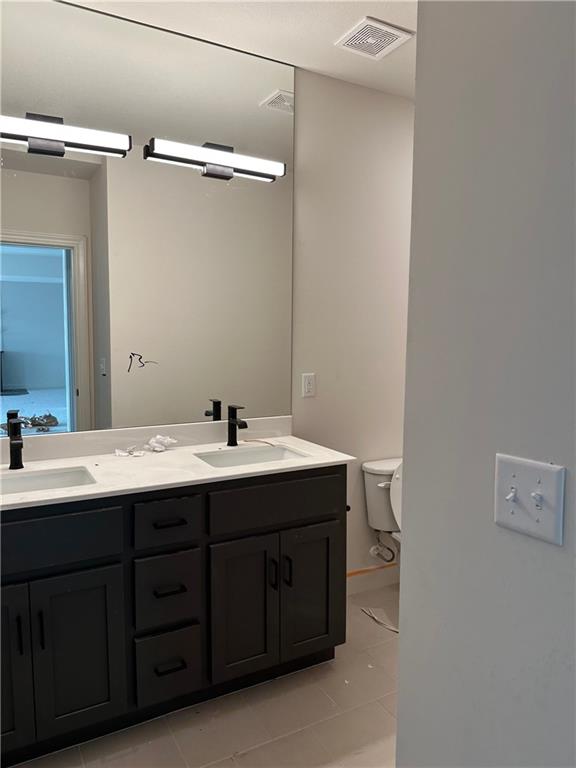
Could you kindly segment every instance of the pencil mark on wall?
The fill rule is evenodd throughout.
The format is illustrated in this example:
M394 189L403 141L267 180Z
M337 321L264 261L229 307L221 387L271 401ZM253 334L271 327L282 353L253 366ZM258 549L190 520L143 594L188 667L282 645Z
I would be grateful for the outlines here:
M143 368L149 364L159 364L158 361L150 360L144 360L142 354L130 352L129 357L129 363L127 371L129 373L131 372L133 365L139 368Z

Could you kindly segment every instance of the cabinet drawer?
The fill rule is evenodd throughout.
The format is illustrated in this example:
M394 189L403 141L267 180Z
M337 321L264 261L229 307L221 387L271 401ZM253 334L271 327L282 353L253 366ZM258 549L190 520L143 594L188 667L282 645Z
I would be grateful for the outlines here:
M135 625L137 631L149 630L172 624L196 621L200 620L203 588L201 566L201 554L199 548L187 551L135 560Z
M140 708L181 696L199 689L202 685L202 656L201 627L197 625L152 637L135 640L137 676L137 703Z
M120 554L123 549L123 511L121 507L106 508L62 515L41 517L19 522L2 524L2 571L4 575L40 569Z
M203 534L202 513L202 499L200 495L189 497L134 504L134 541L136 550L146 549L168 545L192 542L198 539Z
M211 535L220 535L261 528L268 528L316 517L336 517L345 510L346 498L345 478L340 475L329 475L318 477L259 485L247 488L213 492L209 494L209 527Z

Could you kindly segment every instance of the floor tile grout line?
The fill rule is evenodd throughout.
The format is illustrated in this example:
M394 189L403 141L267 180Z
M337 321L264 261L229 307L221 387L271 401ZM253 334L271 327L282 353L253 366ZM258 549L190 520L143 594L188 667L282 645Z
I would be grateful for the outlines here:
M373 700L342 711L332 716L320 720L258 745L238 753L233 753L232 758L236 766L239 762L235 759L236 755L244 755L269 744L275 742L304 731L310 731L312 738L321 749L328 755L328 751L324 744L313 730L317 725L327 722L342 715L350 713L365 706L377 704L381 710L394 720L398 720L394 716L384 708L379 699ZM345 768L345 763L341 763L337 760L330 764L335 768ZM209 766L202 766L199 768L209 768Z
M334 719L342 715L348 714L362 707L372 704L379 704L386 714L393 717L380 703L379 699L374 699L347 709L343 709L339 712L326 718L324 718L297 729L288 732L280 736L275 737L246 749L239 752L235 752L230 756L234 759L236 755L243 755L261 747L288 737L309 729L311 729L320 724ZM216 763L221 761L217 760L211 763L200 766L196 766L196 768L208 768ZM221 760L229 759L224 756Z
M375 701L381 706L384 711L396 721L397 721L397 716L392 713L388 710L386 708L382 702L382 698ZM384 696L392 695L392 693L397 693L396 691L386 695Z
M391 643L395 641L395 640L399 640L399 636L395 633L391 633L392 636L384 640L369 646L367 646L366 650L370 650L370 649L380 645L386 645Z
M163 716L164 722L170 736L175 744L177 750L183 760L184 764L187 768L191 768L179 742L178 741L173 731L169 721L169 717Z

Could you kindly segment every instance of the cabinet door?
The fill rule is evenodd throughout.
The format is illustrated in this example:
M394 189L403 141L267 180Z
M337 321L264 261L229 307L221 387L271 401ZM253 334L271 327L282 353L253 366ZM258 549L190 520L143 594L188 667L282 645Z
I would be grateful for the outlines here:
M115 565L37 581L30 585L30 594L36 701L36 719L38 738L43 739L90 725L122 713L126 705L126 650L123 579L122 566Z
M213 682L221 682L276 665L279 661L279 534L271 534L211 546L212 663Z
M334 521L281 532L281 559L282 581L281 606L281 660L286 661L332 647L345 641L346 610L345 563L345 528L340 522Z
M35 741L34 710L29 612L28 584L2 587L1 670L2 674L1 715L2 751L9 751L29 745Z

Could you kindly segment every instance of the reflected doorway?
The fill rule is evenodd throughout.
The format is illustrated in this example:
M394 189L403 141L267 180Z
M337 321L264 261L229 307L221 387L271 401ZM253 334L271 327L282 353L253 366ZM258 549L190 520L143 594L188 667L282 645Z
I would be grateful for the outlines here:
M91 428L90 357L86 302L80 302L87 295L85 249L80 241L72 241L67 244L55 242L53 237L42 238L35 235L33 243L2 237L0 244L0 346L1 424L5 424L7 411L14 409L27 421L23 434L41 434L73 431Z

